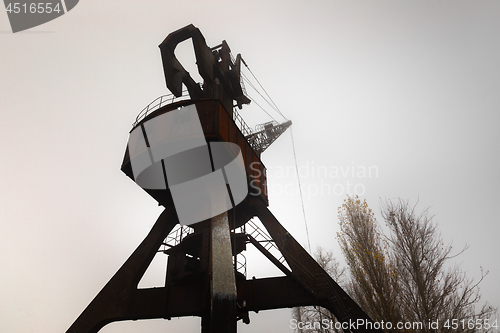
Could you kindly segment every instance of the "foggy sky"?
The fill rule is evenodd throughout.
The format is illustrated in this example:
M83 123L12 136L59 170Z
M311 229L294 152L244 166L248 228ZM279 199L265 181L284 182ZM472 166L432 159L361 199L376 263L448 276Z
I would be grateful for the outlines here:
M146 235L163 208L120 171L129 132L137 114L156 97L167 93L158 45L171 32L191 23L201 29L210 47L226 39L234 54L240 53L286 117L293 121L293 136L301 178L309 235L313 251L318 244L342 258L335 236L338 229L337 210L347 194L360 194L377 213L381 200L402 198L421 211L428 206L446 243L452 243L456 254L467 244L471 248L454 260L472 278L479 279L482 267L490 272L480 287L485 301L500 306L499 223L497 208L500 201L499 115L500 97L500 3L496 1L155 1L142 2L82 0L72 11L55 20L25 32L11 34L6 12L0 9L0 332L19 333L65 332ZM290 130L261 155L269 171L270 210L301 244L307 244L294 164ZM100 332L199 332L199 318L175 318L170 321L125 322L109 324ZM251 325L238 324L239 332L289 332L290 309L250 314ZM279 274L255 251L248 250L248 278ZM163 283L165 258L159 256L140 286L153 286ZM240 111L252 126L271 119L254 105ZM180 59L194 59L190 43L178 47Z

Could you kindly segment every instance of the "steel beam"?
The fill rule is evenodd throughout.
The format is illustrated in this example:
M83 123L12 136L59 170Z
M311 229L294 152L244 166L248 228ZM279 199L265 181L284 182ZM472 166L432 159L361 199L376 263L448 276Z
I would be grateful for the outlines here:
M211 219L211 238L210 261L211 268L210 270L211 282L210 286L211 298L211 332L224 333L236 333L236 286L231 244L228 214L229 213L225 212L216 216Z
M287 276L278 277L264 278L237 281L238 293L238 303L243 310L258 312L262 310L268 310L284 308L289 308L299 306L307 306L316 304L316 299L291 277Z
M288 264L292 271L292 277L315 298L316 304L324 307L334 314L337 319L341 322L345 322L363 320L366 322L373 322L372 320L329 275L306 251L279 222L269 210L266 206L256 206L257 215L275 242ZM368 330L361 328L356 332L384 332L381 330Z
M95 333L108 323L115 321L160 318L165 318L167 299L166 288L142 289L137 289L137 285L152 261L158 249L168 234L178 222L174 209L166 209L160 216L147 236L133 253L92 301L67 331L67 333Z

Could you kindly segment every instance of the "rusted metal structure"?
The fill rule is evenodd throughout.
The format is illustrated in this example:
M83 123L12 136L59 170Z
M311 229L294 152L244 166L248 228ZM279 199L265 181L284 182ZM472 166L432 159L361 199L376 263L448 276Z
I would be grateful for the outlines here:
M235 108L250 103L241 83L240 70L241 57L232 58L227 42L209 49L199 29L191 25L170 34L160 45L167 86L174 96L160 97L142 111L133 127L138 128L148 121L184 106L195 105L204 135L208 142L229 142L237 145L243 155L249 193L242 202L226 212L189 226L180 226L170 189L144 189L165 208L145 239L68 330L67 333L84 333L97 332L105 325L113 321L194 316L202 317L201 332L236 332L236 321L241 320L248 325L250 321L249 312L299 306L316 305L329 309L340 322L371 322L370 318L318 264L286 230L268 209L265 166L260 159L261 154L291 123L266 123L256 132L249 131ZM283 272L283 276L247 279L241 261L243 252L249 244L253 245ZM138 284L158 251L168 254L165 285L159 288L139 289ZM202 84L196 83L176 58L174 51L179 42L192 38L199 72L204 80ZM127 148L121 170L135 181L131 160L136 153ZM378 331L350 325L344 331ZM252 220L256 216L267 230L260 229ZM182 91L183 84L187 87L189 98Z

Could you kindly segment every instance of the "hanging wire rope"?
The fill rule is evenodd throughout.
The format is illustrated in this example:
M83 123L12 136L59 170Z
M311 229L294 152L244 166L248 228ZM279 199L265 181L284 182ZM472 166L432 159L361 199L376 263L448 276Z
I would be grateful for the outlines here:
M244 62L245 65L248 70L267 96L274 106L274 108L286 121L287 119L282 113L276 104L270 96L257 78L246 63Z
M300 197L301 201L303 215L308 245L309 253L311 253L311 248L307 222L305 209L302 190L301 185L300 179L297 162L296 152L293 135L293 129L294 128L290 127L291 138L295 165L295 168L297 175L299 190Z
M268 99L261 94L258 90L247 77L244 74L242 75L245 82L247 82L250 87L254 89L255 92L260 95L265 102L274 110L280 114L280 112L276 109L274 105L271 104Z
M273 109L274 109L286 120L288 120L282 113L276 104L270 96L257 78L246 63L242 58L242 61L245 66L248 70L252 76L256 81L262 89L274 106Z
M254 89L268 105L282 117L286 120L288 120L283 114L257 78L243 59L242 60L243 63L257 83L264 92L267 97L263 96L259 91L243 72L241 74L245 82L247 82L250 87ZM292 146L294 158L295 168L297 175L298 184L301 203L304 222L305 227L308 246L309 253L311 253L311 248L306 215L301 183L298 168L295 145L293 135L293 129L294 128L290 127ZM248 96L249 98L271 118L276 121L276 119L267 112L263 107L258 104L255 100Z
M261 106L252 98L250 96L246 96L253 102L261 109L271 118L275 121L278 121L269 113Z
M286 121L289 121L283 114L277 105L263 86L252 71L245 61L241 57L241 60L247 69L263 91L267 98L263 95L246 75L241 70L240 73L243 79L241 83L246 82L266 103ZM306 234L309 253L311 254L311 247L306 215L302 189L298 167L295 145L293 135L293 129L294 128L290 127L291 138L296 174L297 172L297 178L302 210ZM266 110L260 105L254 99L247 95L247 97L251 100L271 118L277 122L275 118ZM234 59L231 54L231 58L234 63Z

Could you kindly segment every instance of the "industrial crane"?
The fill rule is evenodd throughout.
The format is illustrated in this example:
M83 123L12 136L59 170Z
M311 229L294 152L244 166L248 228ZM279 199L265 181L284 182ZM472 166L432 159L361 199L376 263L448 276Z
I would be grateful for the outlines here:
M280 123L273 121L258 125L255 131L251 131L236 110L251 102L242 85L241 65L243 61L240 55L233 59L226 41L212 48L208 47L201 32L191 24L168 35L160 47L167 86L173 95L161 96L142 110L133 125L121 167L122 171L165 208L148 235L70 327L66 333L95 333L108 323L116 321L191 316L201 316L201 332L206 333L235 333L237 320L250 324L249 313L288 307L307 306L321 306L332 312L345 332L383 332L368 326L353 326L352 323L374 324L370 318L292 236L268 209L266 169L259 156L292 124L290 120ZM238 258L250 243L282 272L281 276L247 279L245 271L241 271ZM139 288L138 284L158 251L168 255L164 286L155 288ZM196 83L175 56L174 51L178 43L192 38L199 73L204 80ZM255 225L253 217L258 217L264 228ZM183 85L187 88L188 96L184 95Z

